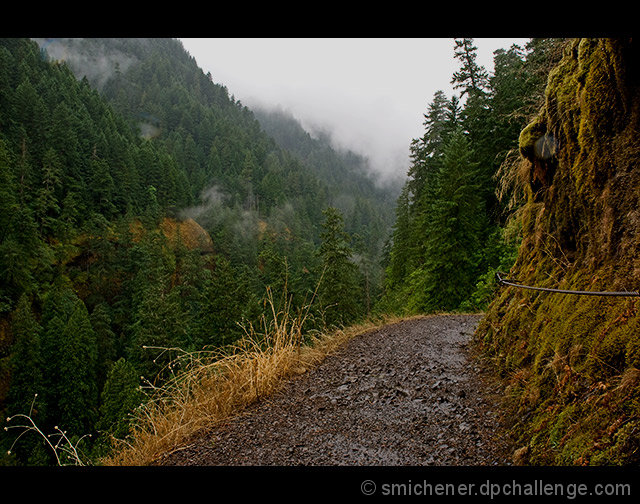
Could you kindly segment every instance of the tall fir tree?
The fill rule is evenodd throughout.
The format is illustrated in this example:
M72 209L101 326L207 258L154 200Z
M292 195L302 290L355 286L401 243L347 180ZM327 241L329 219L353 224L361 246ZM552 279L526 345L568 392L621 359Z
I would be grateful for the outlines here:
M77 299L74 304L73 310L62 332L59 336L58 355L58 405L60 409L59 426L68 432L69 437L79 437L92 433L97 419L98 398L97 375L97 359L98 355L96 336L91 324L87 309L82 299Z
M9 414L21 413L26 414L29 410L35 396L39 394L41 399L36 403L35 416L43 417L46 407L43 403L43 389L44 383L42 371L43 362L40 338L41 327L36 320L32 312L31 304L26 294L23 294L20 299L12 316L12 329L14 342L11 348L11 385L8 396L8 406Z
M44 298L41 321L42 329L41 346L42 344L44 390L42 395L47 407L46 421L42 427L47 431L51 431L55 425L61 426L61 420L63 413L62 396L67 395L70 399L74 394L74 385L67 380L71 377L64 376L64 365L63 361L66 357L61 344L61 340L78 299L74 292L70 289L65 278L59 277ZM70 343L65 349L72 352L73 348Z
M101 394L100 417L96 427L104 437L111 436L120 439L125 438L129 433L131 424L130 417L136 407L140 405L144 398L140 388L138 372L134 366L123 358L119 358L110 368Z
M389 264L386 270L386 291L390 292L398 288L406 278L413 265L410 260L411 236L411 223L409 206L410 202L409 193L409 186L407 182L403 188L396 205L396 221L393 228L392 241L393 245L390 251L389 258Z
M90 317L91 324L96 336L97 362L97 379L98 389L101 390L106 380L108 372L116 359L118 348L116 335L112 329L112 320L111 311L109 305L103 302L97 305L93 310Z
M12 315L12 329L14 342L11 348L10 362L11 382L7 400L7 413L9 417L16 415L29 415L31 420L37 425L42 426L47 413L47 406L44 392L43 365L43 359L40 338L41 327L36 320L32 311L31 303L26 294L23 293ZM8 435L3 436L8 439L4 444L11 442L13 446L12 451L19 463L30 465L47 465L50 461L44 443L44 439L35 431L19 432L19 439L12 438ZM28 421L20 421L16 424L28 424Z
M459 130L454 132L444 148L442 164L436 178L435 197L428 202L425 242L425 265L413 275L413 281L422 289L415 298L420 309L426 311L456 309L471 293L479 272L478 268L483 246L481 239L482 231L487 225L483 208L483 202L478 192L479 185L478 166L473 160L473 153L463 132Z
M332 206L323 211L325 218L319 251L322 262L323 273L319 289L319 302L324 310L325 322L329 325L342 325L353 321L361 314L362 308L361 290L359 286L358 275L358 268L352 261L351 237L344 230L344 221L341 212Z
M489 78L486 70L477 63L477 48L471 38L464 38L462 39L455 39L454 52L454 58L460 62L460 68L453 75L451 82L455 89L461 89L461 96L467 95L469 97L476 96L486 92L489 82Z
M198 349L220 347L233 343L242 333L242 329L238 324L242 321L245 311L251 303L248 287L241 276L235 271L229 260L223 257L215 257L212 261L213 268L210 273L205 279L205 283L203 291L203 303L201 316L197 320L198 341L200 345Z

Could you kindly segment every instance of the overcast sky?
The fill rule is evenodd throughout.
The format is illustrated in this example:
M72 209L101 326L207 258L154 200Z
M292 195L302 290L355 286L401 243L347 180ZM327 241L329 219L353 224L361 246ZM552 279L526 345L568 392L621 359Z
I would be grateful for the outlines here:
M281 108L292 113L311 133L315 127L330 130L336 143L368 157L374 170L389 176L405 176L409 163L408 157L411 140L424 134L423 116L436 91L443 90L449 97L454 93L450 81L459 64L454 58L454 38L226 38L204 39L187 38L181 40L185 48L195 59L204 72L211 72L214 82L227 86L230 94L250 108L258 107ZM514 43L524 47L528 39L501 39L477 38L473 42L478 48L478 60L489 72L493 72L493 52L500 48L508 49Z

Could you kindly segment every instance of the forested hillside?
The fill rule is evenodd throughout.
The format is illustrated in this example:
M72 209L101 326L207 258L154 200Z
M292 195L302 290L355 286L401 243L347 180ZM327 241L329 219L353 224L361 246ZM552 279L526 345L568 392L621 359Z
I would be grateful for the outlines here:
M343 151L332 146L330 135L321 131L311 136L292 115L280 110L259 109L253 111L265 131L283 148L292 153L306 165L310 167L315 175L332 189L327 196L329 205L338 209L345 217L345 231L351 235L355 260L359 265L365 281L364 288L368 308L375 305L381 293L383 270L383 254L393 222L396 199L400 190L401 178L382 180L372 170L367 159L351 151Z
M314 301L307 328L349 323L366 314L369 274L353 261L352 236L343 229L353 220L330 206L331 185L321 180L310 167L279 146L264 132L252 113L197 67L178 41L167 39L114 39L44 40L6 39L0 47L0 157L1 183L0 404L4 417L14 417L17 431L26 419L14 415L28 414L43 432L57 434L57 426L91 459L104 452L108 436L127 434L128 415L169 371L163 367L176 356L167 347L186 352L219 347L237 340L246 325L259 324L267 287L293 311ZM8 464L48 464L56 461L41 436L28 431L3 459ZM5 455L19 433L11 430L1 433ZM362 234L368 223L349 228Z
M215 84L210 74L205 75L177 40L167 39L87 39L40 40L41 45L53 54L63 57L78 78L86 77L142 136L162 145L173 159L187 190L182 197L169 200L163 210L182 218L193 217L211 234L218 250L237 267L259 269L266 281L253 287L259 294L278 277L287 276L290 289L300 304L318 281L318 261L313 249L319 245L325 208L336 207L341 214L362 274L359 279L366 297L373 300L378 294L381 247L391 224L388 216L394 198L393 187L376 188L367 172L366 161L350 153L338 155L324 142L313 140L296 124L296 138L285 138L264 116L262 125L254 113L231 96L223 85Z

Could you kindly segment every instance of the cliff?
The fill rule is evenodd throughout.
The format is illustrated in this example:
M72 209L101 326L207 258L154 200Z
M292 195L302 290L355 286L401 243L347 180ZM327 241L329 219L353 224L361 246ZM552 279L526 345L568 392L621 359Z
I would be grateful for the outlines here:
M633 40L577 39L567 45L563 58L548 77L544 107L520 135L521 164L518 173L527 199L519 214L523 239L515 265L508 274L524 284L563 289L598 291L636 291L640 289L640 168L640 73L639 49ZM507 401L515 419L511 430L520 447L517 462L536 464L628 464L640 461L640 351L638 298L565 295L502 287L476 332L475 341L480 351L496 366L507 387Z

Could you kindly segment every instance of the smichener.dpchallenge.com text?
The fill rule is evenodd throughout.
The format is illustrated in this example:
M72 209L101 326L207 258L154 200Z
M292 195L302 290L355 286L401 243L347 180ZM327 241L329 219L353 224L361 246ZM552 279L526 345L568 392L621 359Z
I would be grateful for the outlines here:
M420 481L392 482L377 483L369 478L361 483L360 489L363 495L402 496L480 496L493 498L500 497L536 496L543 497L565 497L569 499L586 496L606 496L627 497L631 495L631 485L627 483L598 483L546 482L542 480L535 480L524 483L513 480L506 482L493 482L489 480L482 483L435 483L424 480Z

